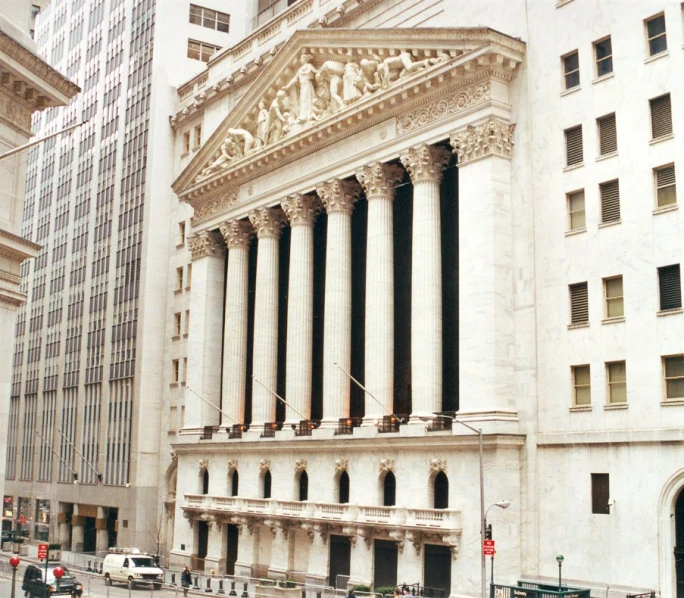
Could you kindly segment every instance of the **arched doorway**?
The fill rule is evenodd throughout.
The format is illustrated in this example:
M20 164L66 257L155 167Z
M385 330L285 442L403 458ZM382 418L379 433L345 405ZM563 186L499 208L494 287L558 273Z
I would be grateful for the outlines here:
M675 505L675 540L674 553L676 584L676 598L684 598L684 488L679 493Z

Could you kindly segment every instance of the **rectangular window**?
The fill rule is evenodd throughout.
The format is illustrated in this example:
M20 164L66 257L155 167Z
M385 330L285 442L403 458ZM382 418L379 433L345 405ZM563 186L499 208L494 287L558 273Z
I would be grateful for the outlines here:
M617 362L610 362L606 363L606 369L608 388L608 404L622 404L627 402L626 387L626 361L619 361Z
M589 365L572 366L573 390L573 406L583 406L591 404L590 368Z
M602 223L615 222L620 221L620 201L618 180L614 180L603 183L599 185L600 189L601 205Z
M589 319L588 312L588 286L586 282L570 285L569 290L570 290L571 312L571 324L581 324L588 323Z
M583 144L582 125L565 130L566 150L566 165L569 166L583 163Z
M584 229L586 228L585 205L585 199L584 190L567 194L567 200L569 219L569 228L571 231Z
M176 269L176 290L182 290L183 286L183 268L181 267Z
M597 123L599 136L599 152L601 156L617 152L617 143L616 120L615 113L597 119Z
M664 15L662 14L645 21L648 46L649 55L653 56L667 50L666 29Z
M201 143L201 136L202 128L201 123L200 125L196 125L194 128L194 148L199 148Z
M205 27L223 32L229 32L230 16L229 14L191 4L189 18L190 23L199 25Z
M179 226L179 244L181 245L185 243L186 231L186 226L185 222L180 222L178 226Z
M183 153L185 154L189 152L190 150L190 132L188 131L183 133Z
M178 359L174 359L173 361L172 359L172 382L176 383L179 382L179 378L180 374L179 367L180 367Z
M192 273L192 264L188 264L187 267L187 275L186 288L190 288L191 287Z
M181 313L179 312L174 314L174 336L180 336L181 332L181 324L182 326L181 317Z
M187 358L183 358L183 380L184 382L187 381L188 367L188 360Z
M208 62L212 55L221 49L221 47L195 40L189 40L188 39L187 57L193 59Z
M664 311L682 308L680 271L680 265L676 264L658 268L660 303L660 311Z
M661 167L654 169L655 182L656 186L657 207L659 208L677 204L676 195L675 169L674 164L670 165Z
M185 314L185 330L184 334L187 335L189 334L190 316L190 311L186 309Z
M669 400L678 399L684 399L684 355L676 355L678 356L662 357L665 385L665 399Z
M671 99L669 93L662 96L649 100L650 105L652 132L652 139L656 139L667 136L672 134L672 122Z
M603 473L591 473L592 495L592 514L610 514L610 508L609 503L610 499L609 484L609 474Z
M580 85L580 78L579 65L578 52L575 51L562 58L565 85L565 89L571 89Z
M616 277L608 278L604 279L605 309L605 318L615 318L624 316L623 283L623 279L621 275Z
M594 43L594 49L596 65L596 73L597 79L613 72L612 49L611 37L608 37L600 41Z

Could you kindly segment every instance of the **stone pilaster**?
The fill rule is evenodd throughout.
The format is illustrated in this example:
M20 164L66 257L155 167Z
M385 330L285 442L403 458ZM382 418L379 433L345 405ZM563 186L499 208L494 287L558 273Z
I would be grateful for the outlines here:
M252 430L263 431L264 423L274 421L275 417L275 393L277 385L279 257L279 243L282 229L285 224L285 216L280 208L261 208L248 215L257 235L258 242L253 357L253 369Z
M378 401L366 395L365 400L365 425L372 425L378 417L393 413L394 385L394 263L393 212L394 188L404 177L404 171L396 166L377 162L357 170L356 177L363 186L368 202L365 341L365 385Z
M214 518L208 522L208 535L207 554L205 558L205 573L211 574L212 569L217 575L226 570L225 567L227 547L226 536L226 528L225 524L220 524ZM217 591L217 581L214 581L212 590Z
M411 423L420 423L420 418L441 410L443 385L442 340L442 271L441 248L440 187L443 171L450 159L450 153L446 148L422 145L413 148L400 157L411 178L414 187L413 198L413 238L412 255L411 326L412 410Z
M217 234L208 230L194 235L190 239L190 248L193 262L193 275L190 302L190 325L188 343L188 356L187 391L185 395L185 412L184 429L191 431L199 431L204 425L217 425L220 421L220 411L211 405L220 406L220 396L221 351L222 343L222 317L224 290L225 252Z
M254 235L253 227L249 221L244 220L238 221L234 220L221 224L220 229L228 248L228 265L225 304L225 317L223 351L222 408L230 417L223 416L222 424L228 426L238 423L244 423L244 417L247 365L248 313L249 248Z
M286 423L294 423L303 418L309 419L311 411L313 314L313 226L315 219L321 208L321 201L314 195L293 194L282 205L291 226L290 249L290 266L288 300L288 321L286 375L286 392L285 397L291 407L286 407Z
M349 372L351 368L351 218L354 204L360 195L362 189L357 182L335 179L317 186L316 190L323 203L328 215L328 225L326 255L326 272L324 337L323 374L323 420L322 427L335 427L340 417L349 417L350 401L350 379L338 366Z
M451 143L458 157L459 179L459 227L469 233L460 237L459 256L460 298L459 302L460 384L459 414L461 419L476 421L486 420L489 431L502 430L518 419L514 398L514 364L513 279L510 265L513 259L513 243L511 197L511 161L514 126L496 117L490 116L483 121L456 131L451 136Z

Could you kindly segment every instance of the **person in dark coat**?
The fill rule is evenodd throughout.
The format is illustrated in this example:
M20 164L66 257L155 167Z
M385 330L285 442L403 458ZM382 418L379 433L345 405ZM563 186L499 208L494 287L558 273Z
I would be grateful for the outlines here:
M186 565L181 575L181 585L183 588L184 596L187 597L189 588L190 588L192 581L191 574L188 566Z

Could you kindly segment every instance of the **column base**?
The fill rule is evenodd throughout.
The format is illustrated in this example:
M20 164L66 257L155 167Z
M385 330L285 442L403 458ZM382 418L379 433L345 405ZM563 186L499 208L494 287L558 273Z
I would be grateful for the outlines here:
M339 420L342 416L334 418L325 418L321 420L321 423L318 429L329 429L336 430L339 424Z
M208 555L204 558L205 568L205 572L209 573L213 570L215 575L219 575L221 572L225 571L225 560L224 558Z
M235 566L235 573L234 577L252 577L253 571L251 563L247 562L236 561Z

